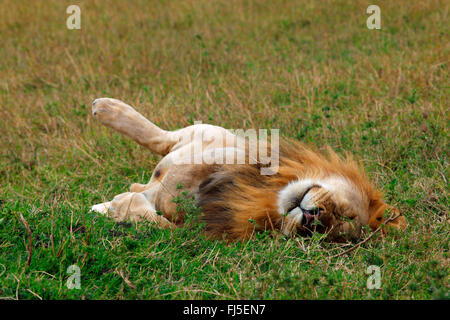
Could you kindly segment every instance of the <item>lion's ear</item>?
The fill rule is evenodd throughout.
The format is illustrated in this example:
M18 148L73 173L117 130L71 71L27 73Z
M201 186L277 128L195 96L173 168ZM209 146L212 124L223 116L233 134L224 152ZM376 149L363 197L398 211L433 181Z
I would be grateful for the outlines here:
M405 217L400 213L398 209L390 206L388 206L386 212L387 210L387 218L388 218L392 216L394 220L388 222L386 225L390 227L394 227L399 229L401 230L405 230L407 226L407 222Z
M383 215L387 207L385 203L378 199L374 199L370 201L369 210L369 225L372 230L376 230L384 221L384 219Z
M398 209L388 205L381 201L376 201L376 203L372 203L371 206L369 221L369 225L373 231L381 226L387 219L394 218L393 220L387 222L386 225L390 227L394 227L403 230L407 228L407 222L404 216L401 215Z

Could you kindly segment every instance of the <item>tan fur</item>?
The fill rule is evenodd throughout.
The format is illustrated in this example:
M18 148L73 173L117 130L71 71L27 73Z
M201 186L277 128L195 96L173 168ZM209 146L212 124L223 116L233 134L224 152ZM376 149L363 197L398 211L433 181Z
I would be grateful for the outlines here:
M184 223L184 213L178 211L172 199L181 194L176 185L183 184L184 190L197 197L198 205L202 207L202 220L206 223L206 234L212 238L247 239L255 232L263 230L280 230L287 234L307 234L312 231L326 232L331 240L339 241L360 237L361 225L368 224L374 230L384 222L383 214L388 209L400 216L388 225L400 228L406 228L406 220L396 210L383 202L380 193L368 180L362 168L349 155L343 160L329 148L325 155L296 141L283 141L280 146L278 172L273 175L260 175L261 164L233 164L223 165L218 163L178 164L180 160L192 157L194 149L201 145L203 154L216 150L235 147L237 138L226 129L208 125L196 125L170 132L158 128L128 105L116 99L102 98L93 102L93 115L104 124L130 137L137 142L155 152L165 156L156 167L148 184L133 184L129 192L116 196L113 201L94 206L92 210L104 213L119 221L124 219L139 220L146 219L154 222L161 227L173 227ZM306 223L291 212L286 215L279 212L296 192L300 192L306 183L310 184L298 201L321 212L313 217L318 224L313 226ZM248 151L241 149L229 149L236 153ZM309 208L301 208L303 216ZM226 139L214 140L218 135ZM157 211L162 211L164 216L158 216Z

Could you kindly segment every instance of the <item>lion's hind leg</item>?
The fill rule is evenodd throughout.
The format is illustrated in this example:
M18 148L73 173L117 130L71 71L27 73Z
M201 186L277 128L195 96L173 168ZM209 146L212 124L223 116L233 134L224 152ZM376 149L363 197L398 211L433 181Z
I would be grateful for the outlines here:
M92 115L104 125L110 127L123 134L129 137L138 143L158 154L165 155L170 152L171 148L178 142L166 131L160 128L147 119L129 105L119 100L110 98L99 98L92 102Z
M175 225L161 215L158 215L154 207L147 199L143 193L131 192L127 192L115 196L112 201L94 205L90 210L104 214L118 222L129 220L130 221L141 221L146 220L155 223L158 227L167 228L175 228Z

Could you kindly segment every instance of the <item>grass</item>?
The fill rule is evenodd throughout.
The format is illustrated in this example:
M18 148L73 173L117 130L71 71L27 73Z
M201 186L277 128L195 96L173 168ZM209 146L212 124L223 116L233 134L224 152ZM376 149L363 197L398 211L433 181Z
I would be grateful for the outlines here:
M447 1L380 1L382 30L367 30L366 25L368 1L154 1L141 1L77 1L81 8L82 30L67 30L65 8L73 2L10 1L0 2L0 298L4 299L208 299L418 299L449 298L448 108L449 104L449 6ZM384 192L386 200L404 212L410 225L406 232L374 238L348 254L332 258L350 246L325 243L319 234L309 239L274 237L262 233L246 243L227 244L205 240L195 228L184 227L174 231L154 229L148 224L115 223L88 210L90 206L124 192L132 182L147 182L159 157L95 122L90 115L90 101L103 95L127 101L163 128L176 129L198 120L231 128L280 128L282 134L322 147L328 144L339 152L350 151L363 162L370 176ZM381 267L381 289L368 290L366 269L372 264ZM69 290L66 285L68 266L75 264L81 268L81 288ZM30 239L20 213L29 224Z

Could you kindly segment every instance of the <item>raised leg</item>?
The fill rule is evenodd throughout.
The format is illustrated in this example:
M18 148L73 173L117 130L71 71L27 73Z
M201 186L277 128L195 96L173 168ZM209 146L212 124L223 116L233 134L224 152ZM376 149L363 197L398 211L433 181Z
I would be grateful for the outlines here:
M125 134L138 143L158 154L165 155L170 152L171 149L177 141L166 131L155 125L139 113L130 106L119 100L110 98L100 98L93 101L92 106L92 115L104 125L112 128L123 134Z
M92 115L104 125L110 127L123 134L128 136L138 143L158 154L166 155L170 152L184 148L184 152L179 152L178 157L186 156L186 153L192 152L190 146L196 145L201 147L197 149L204 150L208 148L213 148L230 146L234 146L235 135L221 127L204 124L193 125L176 131L166 131L160 128L147 119L127 104L119 100L110 98L98 98L92 104Z

